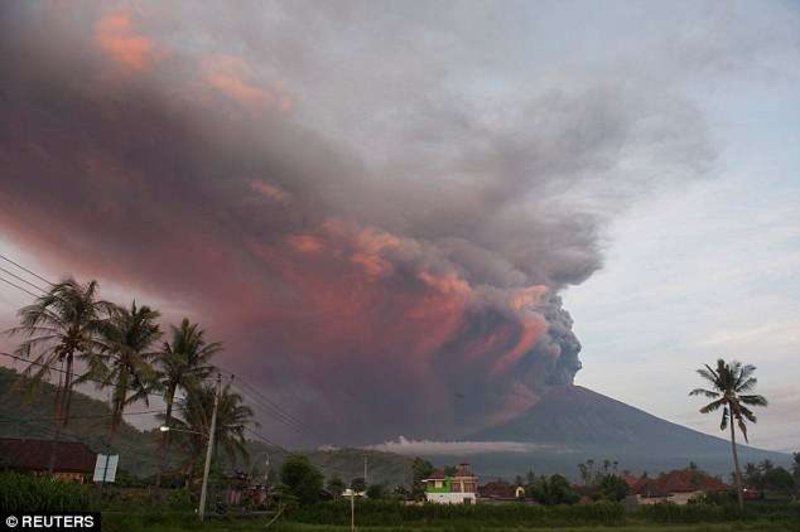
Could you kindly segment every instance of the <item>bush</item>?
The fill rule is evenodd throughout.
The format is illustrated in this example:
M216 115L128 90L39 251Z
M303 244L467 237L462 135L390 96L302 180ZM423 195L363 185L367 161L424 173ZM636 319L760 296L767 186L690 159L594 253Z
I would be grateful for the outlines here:
M621 477L614 475L604 475L601 479L598 486L600 493L603 498L614 501L621 501L629 494L629 486Z
M90 509L88 490L83 486L76 483L59 481L48 478L9 472L0 473L0 511L7 513L38 512L84 511Z
M604 501L596 504L575 506L558 505L549 507L518 503L463 505L446 505L434 504L406 505L398 501L358 499L356 503L356 520L359 526L392 526L442 524L457 526L479 523L488 527L497 526L548 526L571 525L620 525L624 518L623 508L621 504ZM314 504L294 509L288 516L289 520L310 524L324 524L346 526L350 521L350 509L349 500Z

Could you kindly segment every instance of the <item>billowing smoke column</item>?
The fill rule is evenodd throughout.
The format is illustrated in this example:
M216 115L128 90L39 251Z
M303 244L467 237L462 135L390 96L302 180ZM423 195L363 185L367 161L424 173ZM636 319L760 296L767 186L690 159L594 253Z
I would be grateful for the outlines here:
M224 363L260 384L315 429L300 437L307 442L367 442L396 436L455 437L514 416L535 403L545 387L570 383L580 367L580 346L558 292L565 286L582 282L601 265L598 232L609 215L644 185L632 161L662 160L679 150L697 155L680 159L680 175L694 175L708 156L690 107L659 114L663 102L653 90L607 80L571 84L575 89L516 93L507 105L486 113L449 87L456 81L432 77L424 15L400 28L367 5L314 19L293 2L271 14L258 2L220 11L186 2L127 9L101 4L73 8L60 4L3 4L0 99L0 225L4 236L58 269L118 284L140 299L150 297L175 314L190 313L227 344ZM368 47L351 35L356 24L364 24ZM333 49L355 59L344 65L324 51ZM622 152L631 155L623 169L617 163ZM463 56L444 58L457 67Z

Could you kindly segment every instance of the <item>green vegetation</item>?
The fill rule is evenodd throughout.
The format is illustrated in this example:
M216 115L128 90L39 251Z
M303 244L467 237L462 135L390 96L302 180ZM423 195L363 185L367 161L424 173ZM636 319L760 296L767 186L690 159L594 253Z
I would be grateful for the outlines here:
M756 369L754 365L743 365L736 361L728 363L718 358L716 370L707 365L703 368L697 370L697 373L711 385L712 389L695 388L689 395L700 395L714 400L700 409L700 413L709 413L723 409L720 427L723 432L729 425L733 458L735 469L735 482L740 510L743 510L743 490L741 470L738 457L734 422L739 428L746 441L748 441L747 430L745 420L755 423L757 418L747 406L767 406L768 402L763 396L749 393L756 387L757 380L753 375Z
M89 508L89 501L88 490L83 486L72 483L53 481L47 478L37 477L9 472L0 473L0 511L7 513L30 512L57 512L66 510L75 511L85 510Z
M0 367L0 436L73 439L99 450L109 445L125 457L117 484L103 489L13 473L0 473L0 507L4 511L102 510L105 530L175 530L196 528L197 486L216 390L206 381L213 372L212 357L222 349L219 343L207 341L203 329L186 319L171 328L168 340L159 346L158 311L134 304L124 308L98 299L96 282L81 285L70 279L56 285L32 305L20 311L21 325L10 332L24 337L16 354L30 359L23 377ZM254 412L228 384L219 395L214 461L211 475L213 520L200 528L243 530L271 525L275 530L298 531L347 530L351 517L351 501L340 497L347 485L367 495L354 500L356 520L361 530L518 530L531 528L590 529L585 527L622 527L629 530L787 530L800 528L800 505L786 502L795 495L800 472L800 454L795 454L792 472L766 461L746 465L746 485L770 493L768 500L749 503L742 512L727 493L714 494L687 506L660 504L633 509L621 503L630 491L615 462L589 460L578 466L583 485L575 485L559 474L518 476L516 485L525 485L525 500L473 505L426 505L421 480L430 477L434 467L429 461L358 449L316 451L306 455L292 454L245 439ZM739 481L734 423L747 439L745 421L756 421L748 406L766 406L765 398L749 393L755 385L754 367L719 361L716 370L708 366L698 372L713 384L712 390L696 389L691 392L715 400L700 411L723 410L722 428L730 428ZM155 393L163 395L167 408L160 419L174 430L167 433L138 431L123 421L129 407ZM235 465L247 464L249 454L269 453L273 477L252 465L250 474L224 475ZM111 389L111 408L72 390L83 381ZM270 486L269 496L242 495L254 478L263 478ZM62 369L71 373L54 386L48 382L50 369ZM224 495L228 488L243 501L231 503ZM365 462L369 463L369 483L363 478ZM176 485L180 489L157 489L153 486ZM84 372L73 377L78 365ZM20 389L29 391L24 401ZM703 474L695 465L692 474Z
M291 455L284 462L281 468L280 475L281 482L285 487L289 494L302 504L309 504L314 503L320 500L323 484L324 477L321 472L311 464L306 456L300 455Z
M159 354L151 349L161 333L157 320L160 314L146 306L137 307L135 301L129 309L120 307L112 307L108 312L108 317L101 322L101 350L90 361L90 370L82 377L87 380L93 379L99 389L112 387L112 416L110 422L108 441L112 441L122 421L125 408L134 403L142 401L149 405L148 395L158 387L152 362Z
M82 360L92 369L97 363L97 355L103 346L100 342L100 334L104 319L113 307L110 303L97 300L98 285L96 281L81 285L73 279L67 279L52 286L46 294L39 296L34 303L19 310L20 325L7 331L11 335L24 337L15 353L25 358L31 358L32 362L23 373L30 378L26 383L35 384L49 377L54 369L60 366L64 369L55 394L55 415L54 422L56 433L62 430L69 420L72 392L75 384L73 370L76 360Z
M158 458L153 458L154 437L151 433L140 439L136 430L128 430L122 419L128 406L140 402L149 404L149 396L155 392L164 396L168 407L163 419L171 426L185 431L177 437L185 458L180 461L180 475L191 480L208 441L203 435L208 433L215 390L202 382L214 370L209 359L222 348L220 344L206 341L203 330L185 318L179 327L172 327L172 338L159 349L156 344L162 333L157 321L160 315L156 310L133 303L127 308L97 299L98 285L95 280L83 285L71 278L53 285L33 303L19 311L20 325L7 331L10 335L24 337L15 354L30 361L21 378L8 385L5 395L18 402L13 391L24 387L30 391L28 399L42 399L35 396L37 388L53 392L55 408L38 410L38 415L22 417L11 415L0 419L3 423L17 418L25 428L16 436L29 437L33 431L47 438L82 441L95 450L111 448L126 455L148 456L148 470L158 470L156 484L160 483L171 438L165 435L160 438ZM254 413L228 385L220 396L217 428L214 441L228 460L234 463L238 457L247 457L245 431ZM96 439L86 440L85 435L66 428L73 415L71 408L74 386L85 382L94 384L100 389L111 388L111 415L98 412L97 419L104 418L108 435L102 440L92 431ZM173 411L177 391L183 392L180 407L182 419L175 417ZM112 446L119 431L129 438L121 446ZM47 383L53 372L57 372L58 386L52 387ZM53 411L51 419L42 419L41 413ZM136 464L135 468L141 477L143 464ZM32 417L35 431L27 430ZM0 431L7 434L9 427L1 427ZM131 447L129 437L137 441Z
M355 510L357 529L379 532L410 530L450 531L473 530L509 531L514 530L555 530L565 531L622 529L630 531L647 530L674 531L769 531L798 530L800 526L800 505L748 505L746 514L741 515L735 505L724 507L705 505L678 506L670 504L653 505L626 513L621 504L605 502L583 505L549 507L514 503L470 506L425 504L408 506L396 502L357 500ZM350 506L348 501L320 503L294 508L272 526L273 530L316 532L349 530ZM105 514L103 525L105 530L177 530L197 528L196 520L184 513L163 512L153 515ZM244 518L220 517L206 524L201 528L216 530L262 530L269 518Z
M219 342L207 342L204 331L196 324L192 323L185 317L179 327L171 326L171 339L164 343L161 355L157 360L157 378L164 395L165 406L164 425L171 426L176 392L183 391L196 390L204 380L211 375L214 369L210 362L211 358L223 348ZM160 458L156 486L160 486L163 472L171 441L171 433L167 431L162 433L159 450Z
M0 367L0 438L28 438L51 439L55 433L54 425L55 409L54 401L56 386L44 382L30 389L21 375L10 369ZM69 425L61 431L61 439L65 441L81 441L97 452L105 450L111 411L106 403L76 391L72 396ZM156 472L157 462L156 433L143 432L123 421L111 446L111 451L122 454L121 468L138 477L146 477ZM26 394L21 393L20 388L29 388Z
M758 464L749 463L745 465L744 479L745 485L749 488L754 488L762 492L762 497L766 491L780 496L793 496L796 488L795 475L782 467L776 467L770 460L765 460ZM796 462L794 469L798 470L798 465Z

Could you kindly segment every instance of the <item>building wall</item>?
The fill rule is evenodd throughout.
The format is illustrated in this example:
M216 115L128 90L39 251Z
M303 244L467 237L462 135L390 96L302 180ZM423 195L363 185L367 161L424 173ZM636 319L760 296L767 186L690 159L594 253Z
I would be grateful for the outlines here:
M703 491L671 493L666 497L642 497L641 495L637 495L637 502L642 505L655 504L669 502L679 505L686 505L691 499L696 498L702 495Z
M447 493L427 492L426 495L427 501L440 504L475 504L477 499L476 494L471 492L453 493Z
M679 505L684 505L688 504L689 500L702 496L703 492L701 491L692 492L672 493L668 498L669 502L672 502Z

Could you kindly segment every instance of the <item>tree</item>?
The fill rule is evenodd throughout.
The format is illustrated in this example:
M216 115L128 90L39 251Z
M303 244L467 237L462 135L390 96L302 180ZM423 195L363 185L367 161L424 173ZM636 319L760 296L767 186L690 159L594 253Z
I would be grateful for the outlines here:
M795 486L794 478L791 473L782 467L772 467L763 472L763 482L766 489L783 493L790 496L794 494Z
M584 486L588 486L590 483L590 474L588 465L585 463L579 463L578 465L580 477L582 481Z
M166 414L164 418L164 425L171 425L174 400L177 392L182 389L186 394L190 390L198 387L202 381L212 373L214 368L210 362L211 358L223 348L219 342L208 342L205 337L205 331L196 323L192 323L185 317L178 327L171 326L170 340L164 343L161 355L157 358L158 366L158 378L164 391L164 398L166 405ZM160 480L170 443L170 431L162 432L162 437L160 445L160 463L156 481L156 485L160 485Z
M613 474L609 474L603 476L600 480L598 488L599 487L600 492L604 498L613 501L620 501L628 495L629 487L627 483L619 476Z
M51 371L60 365L59 383L56 388L54 421L55 427L55 440L59 439L61 432L68 422L74 379L74 365L77 360L85 362L91 367L96 360L96 355L103 347L99 341L100 327L113 304L97 299L98 284L95 280L83 285L69 278L59 283L54 284L46 294L38 297L34 303L19 310L20 325L7 331L11 335L21 335L26 338L15 351L19 356L33 360L22 374L31 378L34 384L50 377ZM56 446L52 446L49 469L52 473Z
M384 485L380 484L372 484L366 489L366 494L369 499L373 499L375 500L384 498L386 494L386 490Z
M327 485L327 490L330 492L334 499L339 499L342 495L346 488L346 486L343 480L337 476L333 476L328 480Z
M792 472L795 483L798 488L800 488L800 452L794 452L793 455Z
M745 486L747 487L759 489L763 489L763 475L761 470L755 463L746 463L743 476Z
M367 487L365 479L362 477L357 477L352 479L350 484L350 488L357 493L361 493L365 491Z
M526 488L533 485L534 483L536 478L533 470L531 468L526 475L526 482L525 484Z
M179 429L192 431L188 433L176 431L175 437L188 453L189 457L186 465L191 476L194 466L199 464L204 456L207 443L207 435L210 429L216 387L210 383L192 389L180 402L183 419L173 417L173 426ZM223 451L231 462L235 462L237 457L247 458L248 454L246 446L245 432L252 422L253 412L251 408L243 404L242 396L232 391L230 383L221 390L217 412L217 419L215 435L215 455Z
M117 307L112 310L109 319L102 324L101 331L103 347L92 372L83 378L95 377L98 387L112 387L112 415L109 429L108 440L109 446L122 420L125 407L142 399L149 405L148 395L156 385L155 370L151 364L157 353L150 349L162 334L157 321L159 313L146 306L138 307L134 301L130 309Z
M753 375L756 369L754 365L743 365L735 360L727 364L723 359L719 359L715 369L706 364L704 368L697 369L697 373L711 385L711 389L696 388L690 392L690 396L701 395L714 400L701 408L700 412L704 414L716 411L722 408L722 415L720 429L724 430L730 426L731 445L735 472L736 486L740 511L743 511L742 477L736 445L735 424L738 426L745 440L748 441L747 429L745 420L755 423L758 419L747 406L767 406L768 402L763 396L749 393L756 387L757 380Z
M307 456L294 454L287 457L281 466L280 475L280 479L282 483L293 496L302 504L311 504L319 501L324 478L321 472L311 464Z
M579 495L575 492L566 478L560 475L556 474L549 477L542 476L535 485L531 495L534 499L543 504L549 505L566 504L573 504L579 500Z
M425 497L425 490L421 480L429 478L433 472L434 468L431 462L418 457L415 457L412 463L412 496L416 501Z

